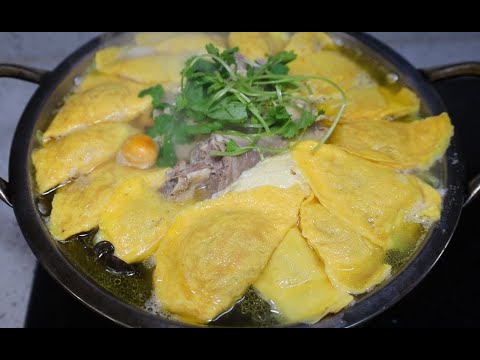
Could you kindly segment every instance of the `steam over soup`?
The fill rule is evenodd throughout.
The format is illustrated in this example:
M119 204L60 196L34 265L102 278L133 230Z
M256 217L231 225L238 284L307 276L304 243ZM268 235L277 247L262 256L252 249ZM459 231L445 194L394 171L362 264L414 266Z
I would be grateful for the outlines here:
M51 203L51 212L42 211L45 223L63 251L101 285L115 293L125 301L167 317L194 324L249 325L269 325L302 322L313 323L338 312L391 277L411 257L432 226L439 220L442 206L441 190L431 169L444 156L454 130L447 113L423 118L417 94L400 83L390 84L384 75L369 68L363 58L354 57L326 33L239 32L222 35L206 33L137 33L133 44L102 49L95 55L95 62L76 84L39 138L32 157L39 200Z

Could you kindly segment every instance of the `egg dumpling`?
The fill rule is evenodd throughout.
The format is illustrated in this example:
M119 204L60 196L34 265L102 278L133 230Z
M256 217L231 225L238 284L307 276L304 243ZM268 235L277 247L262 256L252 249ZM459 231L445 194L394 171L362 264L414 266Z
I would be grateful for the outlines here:
M110 161L86 175L80 176L76 181L57 190L54 196L52 204L52 210L48 224L49 229L56 240L64 240L73 235L89 231L98 227L101 219L118 186L127 180L132 179L140 179L150 188L159 188L164 181L165 177L165 169L160 168L149 170L142 170L118 165L114 161Z
M115 157L118 150L127 138L139 132L137 129L127 124L119 123L106 123L96 125L80 131L75 132L58 140L51 141L34 151L32 155L32 159L36 172L36 181L40 193L44 193L58 186L90 172L98 166Z
M289 231L272 256L267 266L255 283L254 287L261 297L270 303L283 319L289 323L302 322L315 323L329 313L336 313L350 303L354 298L345 291L332 285L325 271L324 265L318 256L309 246L297 227Z
M443 114L412 122L364 121L338 125L328 142L344 149L350 153L369 160L391 166L397 169L429 169L437 159L445 153L453 133L453 127L447 114Z
M356 232L356 228L348 222L336 216L321 204L313 196L302 204L300 217L301 221L302 234L317 253L325 264L325 270L329 278L336 287L352 294L359 294L369 290L390 276L391 266L386 263L386 258L384 249L374 244L368 239Z
M294 149L294 157L299 168L307 179L316 197L323 206L342 220L348 222L353 230L384 249L393 248L395 233L400 233L412 223L422 226L422 224L430 224L440 218L441 200L440 194L415 176L397 172L390 167L372 162L348 153L337 146L325 144L315 151L317 144L309 141L300 143Z
M229 309L256 280L265 267L272 254L290 228L296 225L300 205L306 195L299 185L288 189L282 189L269 186L262 186L248 191L227 193L217 198L199 203L183 211L175 218L165 237L160 243L156 256L156 267L154 273L154 286L156 296L165 310L193 323L207 323Z
M96 73L87 76L76 92L69 96L66 100L64 105L55 116L50 125L43 135L44 141L48 141L68 135L76 131L84 129L96 124L113 122L122 123L127 123L150 112L152 110L150 97L139 98L139 94L145 87L130 81L111 76L100 75Z

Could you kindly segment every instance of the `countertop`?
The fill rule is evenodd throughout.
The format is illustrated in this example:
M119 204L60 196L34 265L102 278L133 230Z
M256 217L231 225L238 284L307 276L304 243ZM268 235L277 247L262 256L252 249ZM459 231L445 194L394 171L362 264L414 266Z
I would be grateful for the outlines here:
M12 210L0 202L0 262L4 268L0 275L0 327L22 327L32 283L32 278L36 260L26 244L18 227ZM403 32L399 33L385 32L373 32L372 34L395 49L418 67L426 67L449 63L472 60L480 61L480 32ZM99 33L93 32L2 32L0 36L0 63L15 63L48 69L52 69L70 52ZM12 136L17 122L25 106L35 90L35 85L14 80L0 79L0 109L2 113L2 120L0 124L0 177L8 178L8 160Z

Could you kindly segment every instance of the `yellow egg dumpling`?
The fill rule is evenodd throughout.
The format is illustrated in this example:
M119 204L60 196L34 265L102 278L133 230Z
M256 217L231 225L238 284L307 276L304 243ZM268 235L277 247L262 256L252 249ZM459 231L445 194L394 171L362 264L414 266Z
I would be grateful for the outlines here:
M45 132L43 138L47 141L53 138L59 138L67 135L73 132L96 124L108 122L129 122L142 115L151 112L151 100L149 97L139 98L138 95L145 87L126 80L108 76L101 76L94 73L91 75L87 76L84 82L75 93L70 96L54 118L48 129Z
M225 44L219 37L202 33L186 33L182 34L164 33L141 33L136 35L137 46L111 47L103 49L97 53L95 58L96 68L99 72L123 78L145 85L154 85L161 84L168 90L172 91L180 85L181 71L189 57L195 54L206 53L206 45L210 43L222 49Z
M302 204L300 217L302 233L324 262L326 272L329 278L335 286L352 294L359 294L369 290L390 276L391 266L385 263L385 250L371 243L368 239L357 233L355 228L347 221L341 219L328 210L313 197Z
M165 169L142 170L118 165L114 161L110 161L86 175L79 177L76 181L61 188L56 192L52 203L52 210L48 224L49 229L56 240L64 240L70 236L98 228L101 217L105 210L118 186L128 179L141 179L147 183L148 187L153 188L158 188L163 182L165 178Z
M127 124L119 123L105 123L96 125L80 131L75 132L58 140L49 142L33 152L32 159L36 172L36 179L38 187L40 193L44 193L59 185L67 182L91 171L96 167L113 158L124 141L131 135L138 133L138 130Z
M454 130L447 113L442 114L422 120L415 121L410 123L402 122L366 121L342 124L337 127L328 142L336 145L355 155L399 169L428 169L441 156L445 153Z
M315 323L329 313L336 313L350 303L354 298L345 291L338 289L332 285L325 272L323 264L315 253L308 245L298 228L295 227L288 232L285 238L275 251L267 266L253 286L261 297L272 304L274 308L284 320L290 323L300 322Z
M346 91L353 88L359 84L368 83L368 85L374 85L374 81L365 69L342 53L334 50L326 50L303 57L300 56L289 65L290 70L289 74L301 76L316 76L326 78L336 83L341 88ZM314 91L314 95L328 99L332 96L334 100L340 98L337 90L327 82L320 80L311 80L308 82Z
M399 232L410 223L430 223L439 219L440 215L441 199L438 192L414 176L400 173L389 167L371 162L353 155L333 145L324 145L314 152L316 142L303 142L294 148L294 157L298 166L308 181L315 195L324 207L344 221L348 221L352 230L370 240L375 244L385 249L392 248L392 233Z
M135 36L137 44L144 47L152 48L157 52L163 54L180 55L184 56L198 54L206 52L205 46L210 43L221 49L225 47L225 42L220 36L203 33L184 33L180 34L164 33L140 33Z
M179 32L139 32L134 35L136 45L142 47L147 47L151 45L162 41L171 39L179 36Z
M99 227L99 240L109 241L115 248L114 255L128 263L134 263L143 261L153 254L166 232L175 215L187 205L169 202L153 187L149 186L142 177L135 177L124 182L116 188L108 204L104 209L100 218ZM158 189L162 181L156 183Z
M380 86L357 86L346 91L346 95L348 99L347 106L342 118L342 123L362 121L387 120L391 120L417 114L419 112L420 104L419 98L410 90L406 88L402 88L397 91ZM325 114L332 119L338 112L341 103L339 99L331 98L321 108L325 110Z
M287 32L232 32L229 34L228 43L229 47L237 47L241 49L241 54L253 61L257 59L264 59L269 55L273 55L283 50L289 40L290 36Z
M156 256L156 268L154 272L154 283L155 293L164 310L180 316L182 319L196 323L207 323L234 305L248 287L256 281L273 253L289 229L297 224L299 207L305 196L305 192L297 185L289 189L283 189L265 186L242 192L233 192L225 194L218 198L202 202L187 209L178 215L160 244Z
M121 58L101 66L97 65L97 70L103 73L120 77L140 84L152 86L160 84L169 89L179 85L181 77L180 73L184 64L188 57L167 54L163 55L153 54L155 55L149 55L134 57ZM144 89L145 85L140 88Z
M420 103L419 99L411 90L404 88L395 91L380 85L368 72L365 68L339 50L325 33L297 33L292 38L286 49L294 52L298 55L297 59L290 64L290 74L294 75L323 77L335 82L346 94L348 99L347 106L342 118L342 122L347 122L363 120L375 120L392 119L414 114L419 111ZM340 93L327 82L320 79L308 81L314 92L314 97L317 97L319 109L325 110L326 115L332 119L336 116L343 102Z
M324 32L296 32L291 38L288 43L285 50L290 51L294 51L300 57L308 56L318 52L322 50L336 50L337 48L334 42L329 35Z
M117 83L120 85L123 83L131 84L124 79L114 76L102 73L95 70L93 70L89 72L85 76L81 78L80 82L74 89L74 93L81 93L94 88L110 83Z
M89 174L79 177L76 181L57 190L53 199L52 206L52 210L48 226L51 233L56 240L64 240L69 237L76 234L86 232L98 226L100 216L112 195L117 178L117 168L113 162L109 162Z

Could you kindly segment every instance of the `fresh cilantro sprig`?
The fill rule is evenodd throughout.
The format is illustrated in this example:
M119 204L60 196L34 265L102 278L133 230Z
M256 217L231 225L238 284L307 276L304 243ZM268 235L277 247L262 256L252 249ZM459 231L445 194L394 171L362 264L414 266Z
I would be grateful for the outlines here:
M154 109L161 115L155 117L153 127L146 133L155 138L160 138L163 143L158 162L158 166L172 166L176 164L175 144L194 142L196 136L217 133L244 137L251 142L244 146L240 146L233 140L227 141L225 151L211 153L220 156L236 156L256 149L259 153L285 151L289 148L274 149L258 146L259 138L270 136L277 136L289 140L297 139L324 114L323 110L318 111L315 103L308 98L313 93L307 82L317 80L327 82L341 93L344 102L326 135L319 142L319 146L325 142L342 116L346 105L346 95L335 83L326 78L311 76L296 76L288 75L288 64L297 58L295 53L285 51L269 57L262 63L249 61L241 57L238 47L221 51L212 44L207 44L206 49L207 53L189 59L181 73L181 88L174 105L164 102L164 91L160 84L143 91L138 96L151 96Z
M142 98L148 95L150 95L152 99L152 104L155 109L159 110L163 110L169 106L169 104L165 102L163 102L163 99L165 92L162 86L158 85L144 90L139 93L139 97Z

